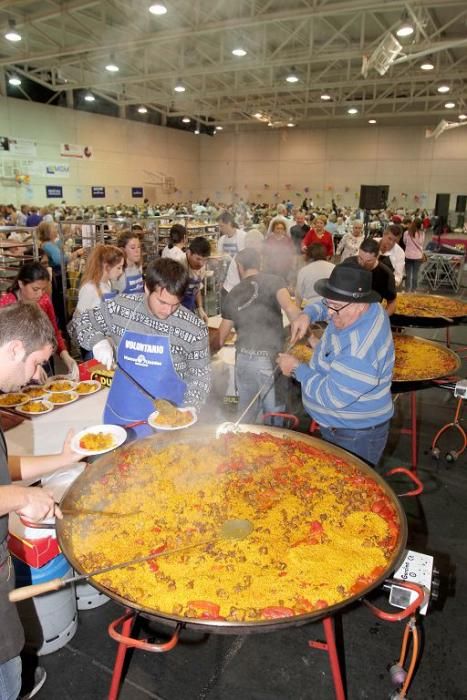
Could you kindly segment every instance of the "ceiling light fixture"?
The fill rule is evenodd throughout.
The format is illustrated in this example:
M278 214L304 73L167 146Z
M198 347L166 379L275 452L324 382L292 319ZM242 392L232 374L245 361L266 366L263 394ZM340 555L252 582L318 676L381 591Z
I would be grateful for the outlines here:
M261 119L263 116L261 112L258 112L254 114L253 117L257 119Z
M444 107L448 109L452 109L455 108L456 105L455 102L451 101L444 103Z
M396 35L399 37L406 37L411 36L414 32L414 27L413 23L409 19L407 13L404 13L400 27L396 31Z
M458 117L459 120L463 121L467 119L467 114L460 114Z
M149 8L149 12L157 16L161 16L166 14L167 12L167 8L164 3L158 3L160 2L152 4Z
M291 122L288 122L287 125L287 127L292 128L296 126L295 123Z
M377 123L375 119L370 119L369 118L368 123L373 125Z
M239 47L232 50L232 54L238 57L243 57L247 55L247 51L244 49L240 47Z
M182 93L186 91L186 90L185 86L180 83L177 83L174 88L174 91L180 93Z
M14 75L10 77L8 81L9 84L16 87L21 85L21 79L17 76Z
M146 114L148 111L147 107L143 105L142 105L138 107L137 111L141 114Z
M433 70L435 66L431 59L427 57L420 66L421 70L428 71L429 71Z
M110 59L109 63L105 66L105 68L108 72L115 73L119 71L119 67L115 62L115 60L113 56L111 56Z
M8 23L9 24L9 28L7 32L5 33L4 37L8 40L12 42L17 42L21 41L22 37L20 33L16 30L16 23L14 19L10 19Z
M186 116L182 118L182 122L187 124L191 122L191 119L188 117Z
M347 110L347 114L354 115L358 113L358 109L354 107L352 107Z
M90 102L94 102L95 100L95 96L90 92L89 92L85 94L84 99L85 101Z
M223 126L219 125L215 127L217 131L221 131L223 130Z
M293 84L293 83L297 83L299 80L299 78L295 73L293 68L292 71L286 78L286 81Z
M329 101L333 98L330 97L332 96L327 93L323 93L322 95L321 93L320 99L324 101Z
M450 91L450 87L447 85L443 84L443 85L438 86L437 91L440 93L446 93Z
M199 135L200 134L200 130L199 129L195 129L194 133L195 135Z

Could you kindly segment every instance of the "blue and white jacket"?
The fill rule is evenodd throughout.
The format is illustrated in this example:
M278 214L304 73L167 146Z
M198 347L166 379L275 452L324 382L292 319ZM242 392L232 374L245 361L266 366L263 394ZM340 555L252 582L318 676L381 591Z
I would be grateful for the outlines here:
M372 303L364 314L350 326L344 329L336 329L332 319L315 349L309 364L301 363L294 373L302 388L302 399L307 413L323 427L336 428L359 429L378 425L390 419L394 413L391 395L391 383L395 357L393 340L388 316L379 303ZM307 306L304 310L312 322L329 320L328 311L321 301Z

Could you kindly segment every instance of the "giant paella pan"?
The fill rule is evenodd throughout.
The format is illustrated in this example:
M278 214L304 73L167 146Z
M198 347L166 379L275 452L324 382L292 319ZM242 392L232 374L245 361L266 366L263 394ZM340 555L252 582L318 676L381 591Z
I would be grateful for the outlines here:
M393 333L395 352L395 362L393 376L393 383L416 383L427 382L454 374L460 369L461 361L457 354L442 344L415 336ZM314 350L305 342L299 342L291 351L300 361L308 363L312 356Z
M73 483L62 504L66 508L88 513L58 521L58 537L63 551L77 572L84 573L153 552L168 552L164 556L94 577L92 584L120 603L171 624L178 622L223 633L264 631L285 625L298 625L329 614L359 598L378 585L398 566L406 542L407 530L404 512L389 485L372 469L351 454L308 435L285 430L250 425L238 432L216 437L215 426L192 427L173 439L173 434L159 435L126 446L97 460ZM253 528L246 539L226 540L218 537L222 524L233 519L247 519ZM120 518L88 514L102 510L126 514ZM198 543L195 547L170 554L170 550Z
M455 298L431 294L418 294L398 293L395 312L390 318L392 326L435 327L442 327L467 323L467 303Z

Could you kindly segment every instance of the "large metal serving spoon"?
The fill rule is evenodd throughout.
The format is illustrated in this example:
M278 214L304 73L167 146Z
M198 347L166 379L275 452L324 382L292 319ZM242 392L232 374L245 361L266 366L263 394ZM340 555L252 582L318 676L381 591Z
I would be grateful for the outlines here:
M174 549L154 553L109 566L98 569L86 574L73 576L65 579L60 578L56 578L44 583L26 586L12 590L9 594L9 601L16 602L30 598L54 590L58 590L66 585L91 578L101 574L161 557L167 556L194 548L207 545L212 544L221 540L239 540L244 539L253 531L253 525L249 520L243 519L230 519L223 522L216 537L206 540L193 543Z

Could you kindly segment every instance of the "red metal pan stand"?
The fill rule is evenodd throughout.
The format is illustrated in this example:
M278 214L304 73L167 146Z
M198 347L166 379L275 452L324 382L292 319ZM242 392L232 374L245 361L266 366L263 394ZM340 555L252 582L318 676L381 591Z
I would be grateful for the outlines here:
M461 424L461 419L462 405L465 397L460 396L457 402L454 419L452 422L446 424L440 428L433 439L431 446L432 455L435 459L439 459L440 455L440 449L438 446L438 442L443 435L448 432L453 431L458 433L461 440L460 445L458 449L450 449L445 455L446 461L451 462L455 461L463 454L467 447L467 435L465 430ZM459 377L447 377L436 381L440 388L452 388L451 383L459 380ZM446 386L446 382L449 382L450 384ZM462 350L465 352L465 348Z
M180 635L181 625L177 625L174 633L166 643L153 643L145 639L136 639L131 636L132 630L139 613L131 609L126 609L124 615L111 623L108 628L108 632L111 638L118 642L118 646L108 699L117 700L121 684L123 668L127 650L131 648L138 649L154 653L163 653L171 651L178 643ZM336 700L346 700L346 696L336 641L334 619L329 616L322 619L325 641L308 641L309 647L326 651L329 657ZM418 594L416 600L405 609L397 613L388 613L380 610L367 601L362 600L378 618L387 621L396 622L405 619L413 614L424 603L424 591L420 586L406 582L397 581L397 585L415 590ZM409 681L413 674L416 658L411 664L412 674L408 675Z
M177 624L174 633L168 641L163 643L153 643L145 639L138 639L131 637L132 630L139 613L126 607L125 614L110 624L108 628L108 632L111 638L118 642L118 646L109 695L109 700L117 700L120 688L124 664L127 650L131 648L140 649L155 653L164 653L172 650L178 644L182 624ZM327 651L329 658L336 700L346 700L346 697L336 641L334 619L330 615L322 619L325 638L325 642L317 641L308 641L309 647ZM381 619L393 622L402 620L414 615L415 611L424 603L425 594L423 588L415 584L398 581L397 585L408 588L417 592L417 598L405 609L397 613L386 613L376 608L366 600L361 600ZM414 497L423 492L423 485L416 475L403 467L397 467L386 472L386 476L391 476L395 474L405 474L410 481L415 484L415 489L397 495L401 497ZM291 422L293 428L298 426L298 419L291 414L271 413L263 417L279 417ZM417 656L414 652L407 677L410 681L414 671ZM408 631L404 637L403 651L407 644ZM412 618L411 628L416 627ZM404 659L401 651L402 664ZM121 632L117 631L121 625Z

